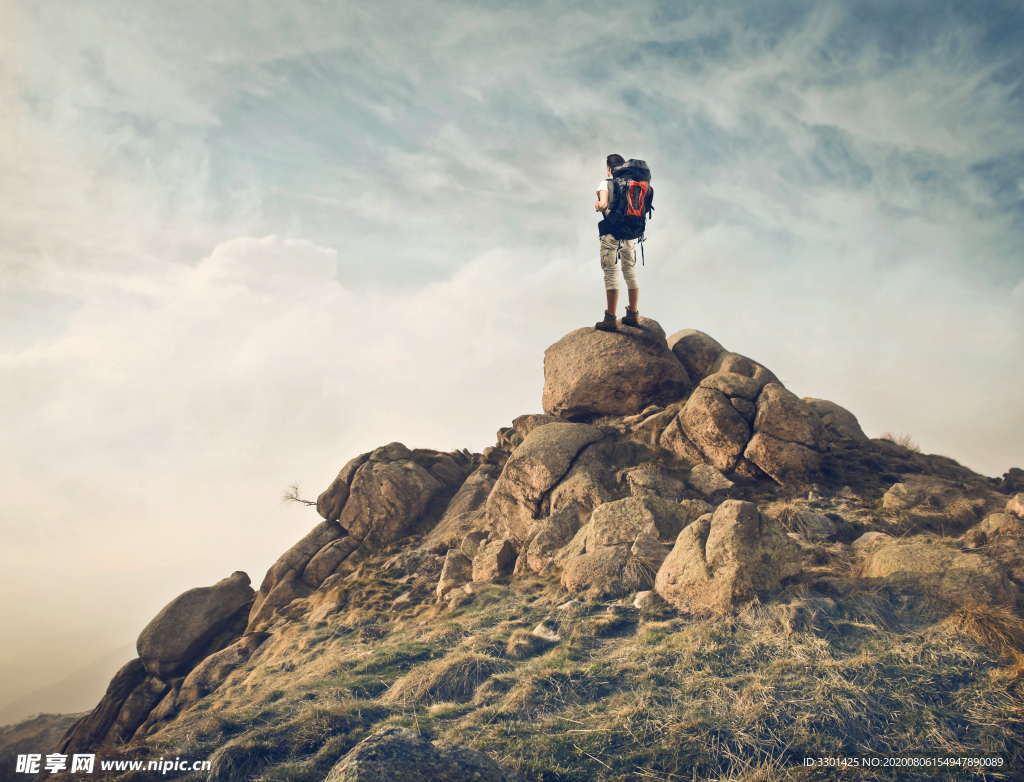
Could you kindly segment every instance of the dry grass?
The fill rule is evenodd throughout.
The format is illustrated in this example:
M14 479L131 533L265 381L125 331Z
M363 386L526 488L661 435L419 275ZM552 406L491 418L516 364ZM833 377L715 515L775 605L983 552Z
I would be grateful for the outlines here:
M1024 621L1006 608L995 606L985 606L971 604L960 607L942 622L938 628L974 641L991 652L999 658L1009 662L1008 667L998 672L998 676L1019 682L1024 676Z

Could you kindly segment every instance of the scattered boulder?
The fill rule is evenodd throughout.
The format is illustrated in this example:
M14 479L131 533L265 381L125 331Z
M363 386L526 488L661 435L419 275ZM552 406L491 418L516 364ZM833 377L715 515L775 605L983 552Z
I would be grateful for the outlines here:
M473 564L470 558L458 550L452 549L447 552L435 592L437 599L443 599L454 589L472 580L472 574Z
M648 530L653 531L657 538L672 541L689 521L682 506L678 503L655 495L632 496L603 504L594 509L588 522L580 531L586 550L599 546L622 544L631 544L641 532Z
M986 516L983 520L963 534L962 539L965 544L973 548L984 546L999 539L1024 538L1024 518L1006 513L993 513Z
M988 497L984 497L960 484L934 476L912 474L903 476L903 480L892 485L882 497L882 507L884 512L904 529L916 531L923 530L933 530L945 534L959 534L980 519L990 503Z
M644 590L636 593L632 602L633 607L643 613L656 613L668 607L667 604L661 596L656 592L652 590Z
M797 574L801 568L801 556L799 548L776 523L761 514L753 503L739 500L726 500L711 514L704 515L683 529L655 577L655 591L675 608L688 613L725 613L742 603L776 590L783 580Z
M1012 514L1020 518L1024 518L1024 493L1017 493L1006 502L1006 511L1008 514Z
M378 730L360 742L332 767L324 782L391 782L404 779L415 779L419 782L517 782L518 778L478 751L446 743L432 743L408 728L390 727Z
M606 415L628 415L637 413L650 404L665 404L682 398L691 388L690 380L683 366L669 350L662 335L650 331L650 338L637 337L633 332L607 332L585 327L571 332L549 347L544 353L544 378L543 407L546 413L574 419Z
M850 545L855 555L860 556L864 556L874 551L881 546L896 540L892 535L878 531L869 531L856 538Z
M670 544L689 520L686 508L677 503L652 494L628 497L603 504L594 509L588 521L577 533L567 547L563 558L562 584L568 591L596 597L621 596L651 587L655 573L668 552Z
M501 577L511 574L517 555L516 549L509 540L501 539L489 542L481 547L472 561L472 581L493 581Z
M236 571L212 586L189 589L167 604L144 628L137 639L137 651L146 669L151 675L163 678L184 673L206 654L219 650L242 634L254 596L248 575L242 571ZM210 648L212 642L225 633L231 636L215 648Z

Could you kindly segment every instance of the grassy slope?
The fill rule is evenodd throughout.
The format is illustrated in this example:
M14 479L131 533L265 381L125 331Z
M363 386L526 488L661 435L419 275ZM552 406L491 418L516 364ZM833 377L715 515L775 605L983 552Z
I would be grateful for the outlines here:
M921 598L852 582L829 615L807 613L807 587L797 585L778 603L751 606L731 618L688 620L667 614L643 616L629 607L576 601L559 610L565 596L554 584L539 580L488 586L452 612L429 606L413 607L396 619L388 601L407 589L400 581L364 576L347 596L347 606L313 625L298 617L280 628L244 668L136 750L139 757L206 757L221 747L218 764L227 779L321 780L332 764L374 726L396 723L482 750L530 780L823 779L830 775L803 768L804 756L875 754L1001 756L1008 765L987 779L1011 778L1024 767L1024 693L1011 648L1021 622L1008 615L955 614ZM546 618L553 618L562 629L563 641L526 659L510 659L505 652L511 635ZM897 773L862 769L848 779L969 778L965 770Z

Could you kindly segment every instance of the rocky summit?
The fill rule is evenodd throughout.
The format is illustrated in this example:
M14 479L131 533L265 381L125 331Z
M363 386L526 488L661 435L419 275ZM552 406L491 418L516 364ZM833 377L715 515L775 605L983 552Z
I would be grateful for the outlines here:
M543 409L516 417L482 453L437 451L393 442L349 459L319 496L310 529L253 586L243 571L179 595L140 631L135 658L125 662L94 709L71 724L53 751L133 758L209 758L210 769L174 771L162 777L230 782L249 780L702 780L824 779L832 772L804 758L854 756L991 758L984 778L1009 779L1024 773L1024 484L1016 467L999 479L979 475L952 460L864 434L854 414L832 401L797 395L769 368L694 329L667 335L657 322L641 317L640 327L608 332L581 327L544 351ZM913 768L859 767L857 779L911 778ZM965 767L932 765L923 779L963 779Z

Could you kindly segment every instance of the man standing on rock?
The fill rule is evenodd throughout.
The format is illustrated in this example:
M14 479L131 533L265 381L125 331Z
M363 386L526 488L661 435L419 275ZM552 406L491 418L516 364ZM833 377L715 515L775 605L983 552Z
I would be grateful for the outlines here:
M595 324L596 330L617 331L616 312L618 296L617 261L621 259L622 273L628 292L628 303L622 324L639 328L638 309L639 286L635 268L635 247L637 239L628 237L629 227L622 225L623 205L615 202L616 190L613 185L613 171L624 166L627 161L619 154L609 154L606 159L606 178L598 185L595 209L604 217L598 224L601 266L603 271L606 294L606 308L603 320ZM641 213L631 208L635 195L631 188L625 196L627 200L625 214ZM650 187L646 183L639 201L641 210L650 202L645 198ZM630 161L630 165L638 162L646 168L642 161Z

